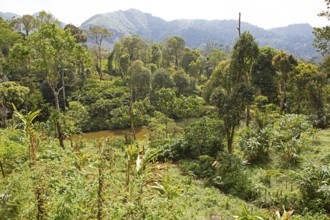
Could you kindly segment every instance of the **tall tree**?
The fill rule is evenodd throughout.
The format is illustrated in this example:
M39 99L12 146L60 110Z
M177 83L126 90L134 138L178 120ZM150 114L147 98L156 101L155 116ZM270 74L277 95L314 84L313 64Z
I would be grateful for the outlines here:
M0 58L3 56L7 57L9 53L9 50L13 45L20 37L20 36L18 33L14 32L14 29L12 25L8 22L4 20L0 17ZM0 65L1 63L1 58L0 60Z
M205 94L205 98L211 97L209 101L217 107L219 116L223 121L224 129L226 136L228 153L229 151L230 155L233 151L233 142L235 130L240 123L240 120L245 107L244 101L242 97L244 96L242 89L243 88L241 83L236 83L235 78L230 67L232 61L222 61L217 68L216 68L207 84L207 88L206 91L212 95Z
M37 19L31 15L23 15L22 17L18 18L17 18L12 21L18 31L24 31L25 36L27 36L33 31L37 29L38 25Z
M252 86L257 90L256 93L258 95L266 96L270 102L274 103L277 102L277 92L276 75L276 71L273 65L272 64L272 60L275 55L277 52L276 50L270 47L264 47L260 49L260 53L258 58L252 69Z
M130 55L130 57L129 57L131 61L140 60L145 63L149 62L151 58L148 56L151 56L151 54L149 54L149 50L150 48L146 40L137 35L132 35L134 36L128 36L121 39L122 47L122 53L126 53Z
M286 102L287 96L286 98L287 86L287 82L289 75L290 72L293 71L294 67L298 64L296 59L291 55L289 55L283 51L279 51L274 57L272 61L273 64L275 68L278 72L279 79L280 99L280 110L281 114L282 114L286 107Z
M27 44L30 48L29 55L32 69L39 74L42 79L48 84L54 98L55 108L57 112L61 112L59 96L60 92L65 90L64 75L75 70L71 67L80 64L85 60L77 60L76 52L83 53L85 49L80 45L78 46L74 38L69 31L65 31L54 24L50 23L44 23L39 30L30 35L27 39ZM57 123L58 135L61 147L64 147L63 136L59 122ZM63 93L64 97L65 99L65 93Z
M134 123L134 105L137 100L141 99L146 97L146 96L149 92L151 88L151 79L150 70L144 67L144 66L143 62L139 60L134 60L136 61L133 61L128 71L129 75L129 85L131 97L130 100L130 122L134 140L136 140L135 128Z
M99 72L100 80L102 77L102 57L103 59L102 52L102 46L103 40L111 37L111 33L108 29L100 27L101 26L93 26L91 27L90 27L87 33L88 33L88 37L91 38L96 45L96 51L95 49L96 55L96 67L98 74Z
M322 53L322 55L329 55L330 51L330 26L327 26L319 28L314 28L313 33L315 37L314 41L314 45L318 50L318 51ZM327 10L321 12L317 16L324 17L328 20L330 20L330 0L325 0Z
M167 61L169 65L174 61L174 66L175 70L178 70L179 68L179 61L182 57L184 53L185 46L185 42L183 38L176 36L172 37L169 37L165 42L164 52L165 58Z
M246 125L249 126L250 116L250 105L253 99L251 98L252 93L252 86L251 82L252 76L252 69L253 65L256 61L259 55L259 49L258 45L251 34L245 31L239 38L236 42L233 48L233 53L231 59L231 69L233 76L234 84L237 85L242 81L244 82L245 89L247 93L246 99Z
M326 118L325 110L326 96L326 88L325 86L327 81L326 74L320 72L318 67L312 64L301 63L297 65L293 71L289 81L290 85L289 90L290 100L290 110L296 113L310 115L313 119L315 126L320 127L324 127L327 125Z
M38 26L41 26L41 24L46 23L52 23L57 25L60 26L60 22L57 18L56 19L54 15L43 10L41 11L40 11L36 17L37 23L38 21Z
M87 37L81 29L72 24L67 24L64 28L64 30L69 30L71 34L76 40L77 43L85 43L87 41Z

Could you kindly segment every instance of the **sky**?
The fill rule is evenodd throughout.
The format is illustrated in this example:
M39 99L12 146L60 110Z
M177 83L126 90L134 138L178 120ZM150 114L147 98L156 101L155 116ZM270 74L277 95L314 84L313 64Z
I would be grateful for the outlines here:
M314 27L319 27L329 25L330 21L325 18L318 17L317 14L327 8L324 0L180 0L83 0L0 0L0 12L12 12L20 15L31 14L43 10L51 13L62 22L79 26L85 21L96 14L104 13L134 8L161 18L168 21L176 19L203 19L210 20L237 19L240 11L242 15L241 20L265 29L287 26L287 25L301 23L308 23Z

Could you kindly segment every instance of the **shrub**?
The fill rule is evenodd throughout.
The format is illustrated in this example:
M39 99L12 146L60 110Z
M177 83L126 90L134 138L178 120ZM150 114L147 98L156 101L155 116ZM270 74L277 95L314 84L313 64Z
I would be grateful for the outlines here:
M259 196L257 190L254 189L255 184L254 184L245 167L246 161L244 161L240 158L234 155L229 154L225 153L220 153L217 158L217 161L213 164L216 168L214 176L212 180L214 185L223 191L223 192L228 193L246 200L254 200Z
M240 141L240 146L244 153L248 161L254 163L265 162L269 161L270 157L270 150L272 146L272 135L273 137L272 128L269 126L266 127L261 129L262 130L256 131L251 128L247 128L241 142Z
M320 213L320 210L324 212L330 213L330 165L326 165L320 166L308 164L301 173L297 173L295 177L299 185L300 190L302 195L302 200L301 202L303 207L308 209L304 211L311 211L314 213Z
M206 116L205 116L200 119L194 122L188 126L185 130L185 134L184 138L187 143L192 157L197 158L202 155L216 156L218 152L224 150L223 141L224 138L223 123L221 120L216 119Z

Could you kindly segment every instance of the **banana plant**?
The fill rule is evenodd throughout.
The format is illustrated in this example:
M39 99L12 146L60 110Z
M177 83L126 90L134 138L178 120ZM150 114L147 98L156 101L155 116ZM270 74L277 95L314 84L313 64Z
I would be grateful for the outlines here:
M17 110L15 105L13 104L14 113L14 117L18 118L21 122L22 123L24 132L26 133L28 137L30 142L29 149L29 154L31 162L32 163L34 163L36 159L37 149L37 133L35 129L34 130L34 125L33 123L34 119L38 116L41 110L39 110L32 112L31 111L29 112L25 115L21 113Z

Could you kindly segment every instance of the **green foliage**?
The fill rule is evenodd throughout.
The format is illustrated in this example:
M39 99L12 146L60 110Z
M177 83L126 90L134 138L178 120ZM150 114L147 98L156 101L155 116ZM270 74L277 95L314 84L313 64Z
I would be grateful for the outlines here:
M284 163L288 165L293 165L298 164L301 151L305 148L306 140L311 132L311 126L309 122L303 116L297 115L285 115L280 118L278 122L275 124L273 140L273 145L281 155L281 158Z
M28 153L26 147L28 140L24 135L23 131L18 130L14 129L1 129L0 132L0 160L2 163L4 171L5 176L9 174L14 170L22 163L24 163L24 161L28 160Z
M20 109L23 107L26 102L28 98L28 93L30 92L29 88L20 85L14 82L0 82L0 109L1 125L5 127L7 126L7 124L6 119L12 115L13 111L12 105L14 104L16 106Z
M242 208L241 212L239 216L234 216L235 219L242 220L264 220L266 218L265 214L254 214L249 210L247 208L245 203L242 203Z
M168 71L164 69L160 68L161 69L155 70L157 71L153 74L152 85L153 90L158 90L162 88L170 88L174 87L174 82L172 77Z
M325 104L327 95L326 94L326 75L318 70L317 66L310 64L302 63L296 66L294 71L289 82L289 90L290 94L288 94L288 104L290 108L290 111L300 114L310 115L309 116L314 119L313 125L317 127L322 128L326 127L327 123ZM295 95L299 92L299 96Z
M270 151L272 147L273 130L272 130L271 126L267 126L265 127L260 129L256 131L254 129L247 127L244 135L241 142L240 141L240 146L243 151L246 158L249 162L254 163L267 162L270 158Z
M304 187L300 192L294 189L302 182L289 182L289 171L280 168L300 170L298 162L311 158L321 164L330 161L325 142L317 146L318 140L309 141L309 136L312 132L306 118L326 119L329 109L326 79L326 63L319 69L312 65L301 62L298 66L294 57L270 48L259 49L251 34L245 33L236 41L231 58L219 50L215 42L208 44L204 54L196 49L188 49L182 37L171 37L155 45L137 35L124 37L117 43L109 56L102 49L102 40L110 35L107 29L95 26L88 30L97 47L90 50L84 45L78 44L84 37L81 31L72 25L62 30L51 15L41 12L37 18L38 27L29 26L24 40L19 40L8 23L0 21L0 100L1 116L10 117L12 102L18 107L15 116L23 122L27 135L13 128L0 130L0 196L0 216L5 219L199 219L218 217L228 219L239 210L242 202L238 197L264 207L280 211L267 219L289 219L293 212L278 208L282 206L293 208L309 216L313 216L322 200L327 201L327 179L322 179L322 187L315 192L303 195ZM90 141L74 134L83 132L143 126L148 125L146 140L132 142L126 133L126 141L121 138ZM262 217L261 211L250 203L243 207L242 219ZM53 138L61 133L59 127L67 135L61 150ZM307 115L278 115L276 100L281 100L282 110ZM242 130L242 120L244 116L252 120L248 127ZM110 75L105 75L103 58L108 56L108 68ZM311 204L300 202L301 198L311 198ZM96 69L92 68L91 52L95 55L94 62ZM178 167L182 168L184 176L179 174ZM199 98L202 93L207 105ZM227 141L228 153L223 152ZM63 148L70 143L72 148ZM312 198L312 193L316 194L317 199ZM138 20L146 26L145 20Z
M306 163L302 172L296 173L295 178L299 185L299 188L302 194L302 198L301 203L307 209L302 211L310 211L314 213L324 212L329 213L330 202L329 198L330 192L329 184L330 184L330 165L324 165L320 166L308 163Z
M197 158L201 155L205 155L214 156L220 151L224 150L223 142L224 136L224 130L222 121L206 116L205 116L192 123L185 128L185 133L184 138L188 146L188 150L189 154L185 157L191 156L193 158Z
M2 58L1 60L2 55L7 56L10 48L16 41L20 39L20 35L18 33L14 32L13 28L10 24L10 23L0 18L0 65L2 60Z
M272 64L272 60L276 53L276 50L272 48L268 47L264 47L260 49L260 53L258 58L255 64L253 65L251 73L252 78L251 80L253 87L255 87L261 95L266 96L270 102L275 103L276 103L278 94L277 93L277 88L278 86L276 80L276 72L274 67Z
M318 28L314 28L313 33L315 37L314 40L314 45L318 50L320 52L324 55L329 54L330 46L330 28L329 26L325 26L325 27ZM326 5L327 9L326 11L322 11L322 12L318 14L318 16L323 17L324 17L329 20L330 17L329 6L330 3L329 0L325 0Z
M256 199L259 195L257 190L255 190L256 183L252 179L247 170L245 166L246 162L237 156L226 153L220 153L213 164L216 168L215 172L212 178L212 182L216 187L220 188L223 192L228 193L232 195L237 196L246 200L252 200Z

